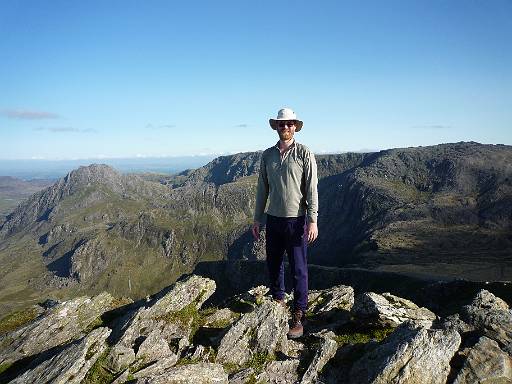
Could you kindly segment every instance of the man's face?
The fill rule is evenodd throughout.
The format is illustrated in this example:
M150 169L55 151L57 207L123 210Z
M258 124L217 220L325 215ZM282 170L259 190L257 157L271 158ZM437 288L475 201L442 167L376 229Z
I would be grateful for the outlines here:
M295 121L291 120L289 121L280 121L279 120L277 129L279 136L280 140L286 141L292 139L296 129Z

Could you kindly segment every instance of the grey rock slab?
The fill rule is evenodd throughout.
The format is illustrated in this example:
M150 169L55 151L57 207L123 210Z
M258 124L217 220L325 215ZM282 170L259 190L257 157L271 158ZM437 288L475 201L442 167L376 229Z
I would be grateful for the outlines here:
M300 361L297 359L289 359L291 360L277 361L273 361L269 363L265 366L264 371L256 377L256 382L260 383L279 384L293 384L298 382L299 376L297 371L299 366Z
M48 383L57 384L66 383L70 384L75 383L80 383L85 377L90 368L92 367L98 358L107 348L105 341L110 334L111 330L103 327L95 330L79 342L75 342L66 348L60 353L44 361L35 367L28 370L11 382L16 384L37 383Z
M87 297L79 297L59 304L49 309L43 314L25 326L0 338L0 363L13 362L22 358L38 354L52 348L83 337L87 329L93 325L103 313L111 309L113 298L110 294L104 292L91 298Z
M511 359L507 353L503 352L495 341L484 336L479 339L477 344L469 351L467 358L463 366L459 372L453 384L463 384L512 383L512 363Z
M343 285L340 285L324 290L313 290L308 293L308 310L314 313L318 313L325 312L336 309L341 309L350 311L354 303L354 291L352 287Z
M331 358L335 355L338 348L338 343L327 335L324 337L320 347L315 354L315 355L308 368L302 378L300 384L311 384L316 382L318 378L319 373ZM334 336L334 334L330 333Z
M228 384L228 376L221 364L207 363L199 363L197 364L190 364L172 368L162 374L154 376L136 379L135 383L140 384L218 384Z
M148 303L148 307L140 308L129 316L132 318L125 320L125 325L119 332L121 336L117 344L132 348L135 347L136 340L145 339L152 333L155 338L157 334L168 343L171 343L172 339L188 339L191 331L190 326L193 319L182 311L187 311L186 307L193 306L192 310L197 310L214 292L216 288L215 280L193 275L186 279L178 282L166 293L159 299L153 303Z
M508 308L508 306L505 302L486 290L482 290L476 296L471 304L463 307L460 314L462 319L473 327L481 332L486 336L500 343L509 353L512 352L512 314Z
M395 327L407 321L411 321L421 326L429 327L432 325L432 321L436 319L436 315L426 308L419 307L411 301L388 293L379 294L371 292L367 292L359 295L355 298L355 302L352 311L353 316L361 320L371 322L383 326L391 326Z
M112 348L107 357L107 364L108 368L114 372L120 371L130 366L134 362L136 358L135 353L133 349L122 345L117 345Z
M229 330L222 339L219 346L216 358L217 362L234 364L241 366L249 361L252 355L256 353L262 353L271 354L278 350L284 349L286 344L288 328L288 317L286 309L281 305L273 301L267 300L261 305L256 307L254 311L243 315Z
M160 359L153 364L141 370L132 375L136 378L140 378L156 376L163 374L171 368L175 366L178 360L177 355L172 355Z
M411 323L406 323L398 328L383 342L367 353L354 364L349 375L351 384L371 383L376 384L404 383L427 384L445 384L450 370L450 361L459 348L461 341L461 337L456 331L429 329L421 327L417 328Z
M173 353L170 348L166 340L161 337L161 333L157 330L153 330L146 338L142 343L137 351L136 358L141 361L145 363L157 360L160 358L171 356Z

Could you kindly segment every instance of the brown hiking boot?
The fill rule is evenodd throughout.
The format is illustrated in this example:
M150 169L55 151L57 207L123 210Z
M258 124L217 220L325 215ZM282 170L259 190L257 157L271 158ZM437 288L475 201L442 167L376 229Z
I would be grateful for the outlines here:
M288 333L288 337L292 339L301 337L303 334L303 328L302 319L304 314L302 313L304 312L299 309L295 309L292 315L292 319L290 328Z

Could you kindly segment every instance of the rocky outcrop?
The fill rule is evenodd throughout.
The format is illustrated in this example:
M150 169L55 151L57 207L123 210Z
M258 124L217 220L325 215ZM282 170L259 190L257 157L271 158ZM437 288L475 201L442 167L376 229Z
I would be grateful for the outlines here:
M133 350L138 364L143 365L180 352L184 347L188 345L192 330L191 326L194 319L194 314L213 293L216 286L215 281L193 275L186 279L178 282L160 298L148 305L126 315L116 333L119 338L108 357L114 362L120 359L119 354L127 355L127 350ZM174 340L178 340L178 347L176 351L172 352L169 346Z
M60 353L40 363L12 381L12 383L20 384L29 383L38 383L49 382L59 384L61 383L80 384L85 377L90 369L95 363L102 353L106 350L107 346L105 342L111 331L109 328L97 328L79 342L71 344Z
M481 290L474 299L471 304L463 307L461 312L461 316L463 320L475 329L479 331L484 335L498 342L508 353L512 353L512 315L507 304L502 300L486 290Z
M102 323L101 315L112 307L113 297L107 293L102 293L92 298L80 297L57 305L49 309L29 324L9 334L0 337L0 364L13 362L22 358L39 354L47 350L80 338L94 327Z
M222 363L235 364L233 365L242 366L248 362L256 354L272 355L277 351L286 351L286 335L288 331L287 326L288 315L286 310L283 306L276 302L266 299L264 303L259 306L252 312L243 315L230 329L222 339L218 349L216 361Z
M308 293L309 310L315 313L327 312L332 310L339 309L349 311L351 310L354 303L354 290L351 286L340 285L324 290L313 290Z
M422 328L416 328L410 324L405 324L400 327L380 345L357 361L350 372L350 383L358 384L367 383L407 383L442 384L446 383L450 369L450 361L458 349L461 342L461 337L457 332Z
M474 384L497 383L512 383L512 361L510 356L501 350L496 342L484 336L479 339L477 344L467 352L467 357L463 366L456 378L453 384Z
M416 324L428 327L432 326L432 321L436 319L436 315L426 308L421 308L409 300L387 293L379 294L371 292L367 292L356 297L354 305L352 308L352 314L357 317L369 323L378 324L382 326L391 326L395 327L406 321L410 321Z
M249 382L350 384L379 383L461 383L510 382L512 373L511 357L506 339L512 327L507 321L497 325L498 319L505 320L509 311L507 303L486 291L479 292L461 312L442 317L429 328L433 314L402 297L369 292L356 296L354 306L352 286L337 286L311 293L312 300L308 309L304 336L295 340L287 340L289 313L287 306L272 300L267 287L259 286L224 302L230 304L244 304L242 313L237 313L234 307L203 307L216 288L215 281L194 274L146 299L112 311L112 298L107 293L91 298L80 298L49 307L28 324L5 335L0 344L3 361L0 365L0 382L107 383L245 383ZM368 322L369 314L379 320ZM364 300L374 304L361 306ZM357 309L371 307L373 311Z

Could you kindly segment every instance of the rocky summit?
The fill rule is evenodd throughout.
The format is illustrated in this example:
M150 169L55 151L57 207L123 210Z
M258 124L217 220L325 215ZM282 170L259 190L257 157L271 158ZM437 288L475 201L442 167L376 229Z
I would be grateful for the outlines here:
M0 383L192 383L345 383L350 384L379 383L512 383L512 313L506 301L482 289L457 312L440 315L409 300L389 293L363 292L355 295L353 287L340 285L310 292L304 337L293 340L287 339L290 313L291 296L286 296L285 305L271 300L266 286L255 287L246 292L225 299L222 304L213 306L210 299L218 286L214 280L196 275L188 275L172 285L155 294L137 302L119 300L106 293L62 302L45 302L29 310L30 314L14 325L0 324Z

